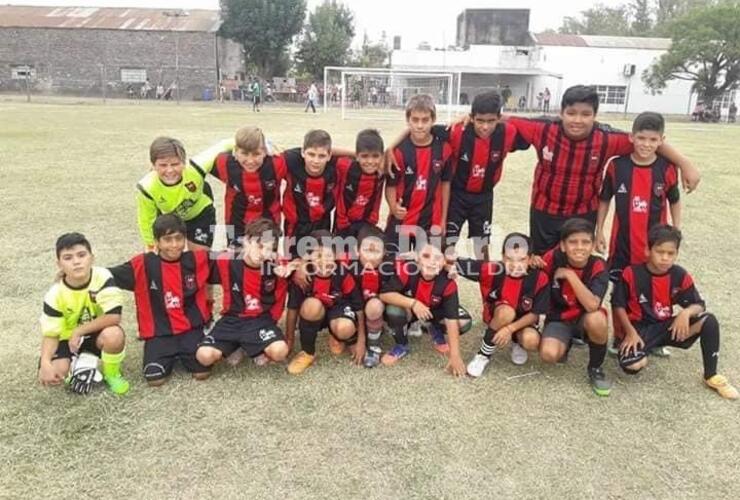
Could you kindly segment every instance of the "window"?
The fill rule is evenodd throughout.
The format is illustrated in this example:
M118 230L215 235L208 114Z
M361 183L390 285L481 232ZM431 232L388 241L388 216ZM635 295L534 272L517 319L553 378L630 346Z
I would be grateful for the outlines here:
M602 104L613 104L622 105L625 103L626 95L626 86L597 85L596 89Z
M11 78L15 80L36 79L36 71L34 67L29 65L12 65L11 68Z
M736 90L730 90L723 93L721 97L715 99L714 104L720 103L722 109L726 109L729 107L730 103L735 101Z
M125 83L144 83L147 78L147 74L146 69L132 68L121 68L120 72L121 74L121 81Z

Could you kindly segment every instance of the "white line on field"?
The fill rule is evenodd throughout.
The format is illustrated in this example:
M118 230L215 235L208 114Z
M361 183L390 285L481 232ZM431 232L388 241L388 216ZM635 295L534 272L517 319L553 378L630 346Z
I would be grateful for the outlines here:
M539 374L541 373L539 371L535 371L533 372L532 372L525 374L513 376L506 378L507 381L520 378L526 377Z

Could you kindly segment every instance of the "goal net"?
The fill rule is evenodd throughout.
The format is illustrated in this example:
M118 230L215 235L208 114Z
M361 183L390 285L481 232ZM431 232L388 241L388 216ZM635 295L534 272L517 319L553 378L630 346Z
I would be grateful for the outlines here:
M324 110L336 109L340 110L342 119L386 119L397 120L407 101L415 94L429 94L434 98L437 108L438 119L450 121L457 96L455 85L455 77L454 73L417 71L404 71L382 68L326 67L324 71Z

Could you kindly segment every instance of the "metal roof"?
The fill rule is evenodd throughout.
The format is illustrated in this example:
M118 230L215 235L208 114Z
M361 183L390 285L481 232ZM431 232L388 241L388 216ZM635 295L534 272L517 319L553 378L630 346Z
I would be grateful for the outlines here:
M93 29L152 31L171 31L216 32L220 25L220 11L214 10L194 9L190 10L174 9L116 8L74 7L47 7L0 5L0 27L32 28Z
M618 36L602 36L580 35L549 33L534 34L535 41L537 45L548 46L571 46L601 48L617 48L636 49L659 50L666 50L670 48L671 43L671 39L667 38L622 37Z

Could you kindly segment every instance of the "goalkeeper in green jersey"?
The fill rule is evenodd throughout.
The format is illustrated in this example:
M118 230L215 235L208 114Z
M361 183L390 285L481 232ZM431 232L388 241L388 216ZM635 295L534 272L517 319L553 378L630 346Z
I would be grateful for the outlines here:
M107 269L93 266L93 256L89 241L80 233L68 233L59 237L56 243L57 264L60 271L60 278L45 295L41 319L42 341L38 378L43 385L58 385L66 381L74 392L84 394L89 392L94 382L102 377L111 391L117 394L125 394L130 386L121 373L121 363L124 358L125 336L120 326L122 307L122 293L115 285L112 275Z
M148 251L153 251L155 247L155 240L152 230L154 221L159 214L174 213L186 222L188 245L190 250L209 250L212 245L216 220L211 189L205 178L208 171L194 164L187 164L185 149L179 140L167 137L157 137L150 146L150 159L153 167L151 171L141 179L137 185L137 204L138 224L141 237Z

